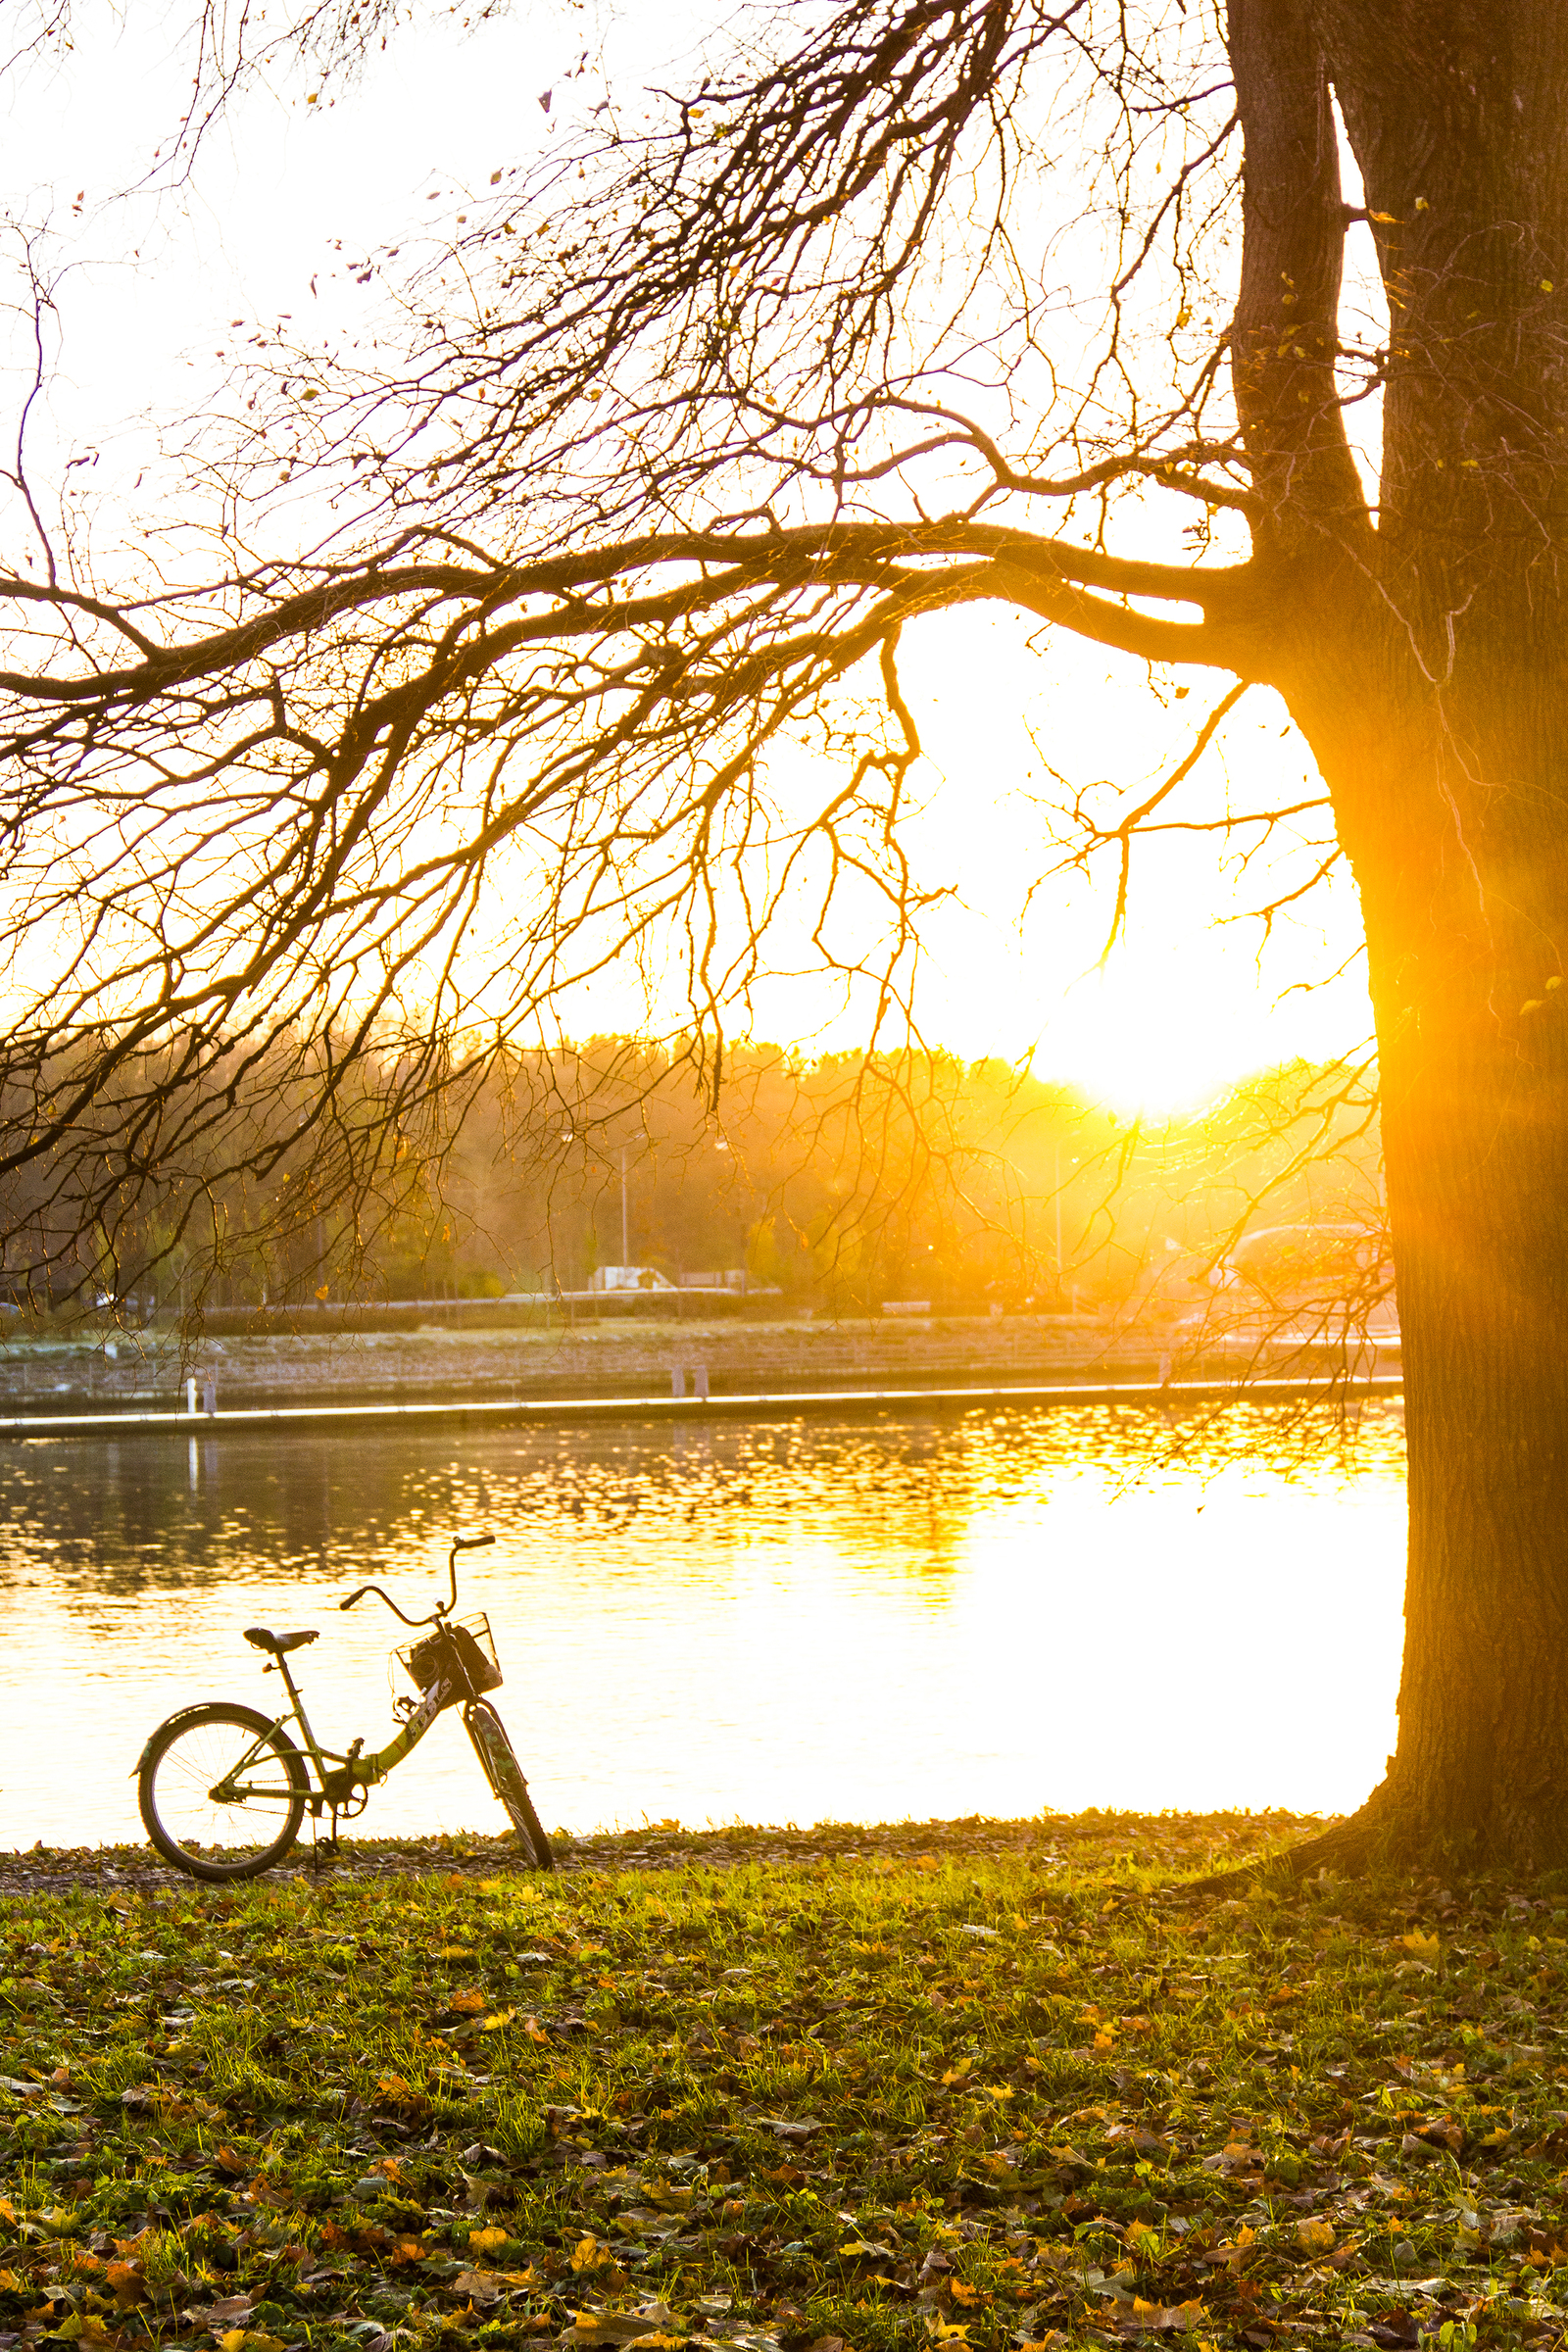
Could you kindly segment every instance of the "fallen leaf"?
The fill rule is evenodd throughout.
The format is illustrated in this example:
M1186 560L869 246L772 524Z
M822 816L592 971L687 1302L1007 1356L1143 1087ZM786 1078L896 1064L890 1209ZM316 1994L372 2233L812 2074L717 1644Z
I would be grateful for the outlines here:
M584 2347L624 2346L646 2339L650 2344L679 2342L681 2338L674 2334L674 2316L663 2304L657 2304L635 2313L619 2314L580 2311L575 2314L572 2328L563 2339L564 2343Z
M499 2299L503 2288L494 2274L465 2268L450 2282L451 2291L460 2296L466 2296L476 2305L490 2305Z
M416 2091L405 2077L394 2072L379 2077L377 2083L377 2095L387 2106L421 2115L428 2115L430 2103L421 2092Z
M250 2317L254 2300L248 2295L242 2294L220 2299L206 2307L196 2307L192 2315L218 2333L232 2325L242 2323Z
M122 2260L105 2265L105 2277L114 2292L117 2304L122 2310L127 2310L140 2301L147 2299L144 2274L140 2262Z

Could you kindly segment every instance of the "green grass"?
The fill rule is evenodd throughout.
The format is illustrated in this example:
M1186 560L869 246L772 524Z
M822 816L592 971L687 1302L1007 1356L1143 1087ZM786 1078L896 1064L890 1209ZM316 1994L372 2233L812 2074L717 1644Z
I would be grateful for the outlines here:
M1094 2344L1560 2343L1568 2298L1568 2050L1563 2022L1568 1892L1403 1881L1194 1901L1180 1882L1215 1852L1245 1850L1269 1824L1093 1816L1077 1822L824 1833L782 1861L775 1833L595 1841L591 1866L545 1881L509 1870L105 1895L83 1883L11 1896L0 1915L0 2002L7 2020L0 2104L0 2343L217 2344L225 2352L318 2344L623 2344L641 2335L739 2347ZM614 1866L658 1842L658 1868Z

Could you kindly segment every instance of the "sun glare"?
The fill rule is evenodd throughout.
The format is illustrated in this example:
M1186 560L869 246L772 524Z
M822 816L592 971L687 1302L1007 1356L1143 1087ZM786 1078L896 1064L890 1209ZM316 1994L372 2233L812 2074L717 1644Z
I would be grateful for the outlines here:
M1196 1111L1249 1075L1302 1054L1323 1058L1349 1043L1339 1004L1315 1014L1308 999L1282 1007L1247 958L1182 959L1133 955L1066 992L1045 1026L1034 1060L1037 1073L1072 1082L1090 1099L1125 1116Z

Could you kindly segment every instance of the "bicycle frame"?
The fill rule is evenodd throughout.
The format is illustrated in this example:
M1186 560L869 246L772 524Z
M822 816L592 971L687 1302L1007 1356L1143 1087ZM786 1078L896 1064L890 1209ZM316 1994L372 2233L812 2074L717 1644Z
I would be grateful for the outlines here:
M426 1691L390 1741L382 1749L363 1754L363 1741L355 1740L348 1751L333 1751L318 1741L286 1658L278 1657L264 1670L280 1672L291 1702L213 1791L222 1801L242 1801L246 1798L280 1792L239 1780L270 1733L297 1724L304 1751L315 1768L319 1788L309 1793L306 1800L313 1817L318 1818L324 1806L338 1812L359 1788L377 1785L416 1747L443 1708L461 1695L445 1678L439 1679Z
M378 1784L414 1750L445 1707L462 1702L466 1721L474 1696L470 1683L438 1675L384 1747L365 1755L361 1739L353 1741L346 1752L323 1748L314 1733L286 1655L278 1653L263 1671L279 1671L291 1703L214 1788L213 1796L220 1802L242 1802L251 1797L276 1797L287 1792L240 1780L270 1736L293 1722L301 1734L304 1753L314 1766L319 1788L307 1792L306 1805L316 1820L325 1807L335 1815L351 1802L358 1791ZM444 1628L457 1606L457 1552L488 1546L495 1539L487 1536L454 1542L449 1557L450 1597L424 1619L410 1619L380 1587L364 1586L337 1605L345 1611L372 1592L407 1626Z

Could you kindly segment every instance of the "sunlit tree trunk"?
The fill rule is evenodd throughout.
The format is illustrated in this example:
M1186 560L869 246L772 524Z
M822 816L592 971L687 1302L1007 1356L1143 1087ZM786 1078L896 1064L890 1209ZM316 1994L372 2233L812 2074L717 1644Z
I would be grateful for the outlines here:
M1273 671L1319 760L1362 897L1382 1076L1384 1140L1404 1355L1410 1507L1406 1630L1397 1746L1386 1780L1338 1850L1374 1840L1525 1864L1568 1859L1568 692L1561 534L1568 265L1568 13L1555 4L1358 7L1236 0L1231 21L1248 151L1249 248L1236 350L1238 389L1255 473L1268 501L1258 533L1296 594L1294 648ZM1329 369L1339 293L1331 87L1361 168L1392 312L1377 527L1358 515L1334 409L1312 371Z
M1568 847L1568 746L1560 718L1499 671L1487 713L1465 726L1466 784L1451 775L1452 745L1421 708L1381 725L1371 684L1313 725L1362 892L1382 1074L1383 1133L1403 1346L1410 1507L1405 1643L1397 1745L1386 1783L1356 1826L1410 1851L1449 1850L1524 1863L1568 1858L1568 997L1562 987L1564 896L1556 884Z

